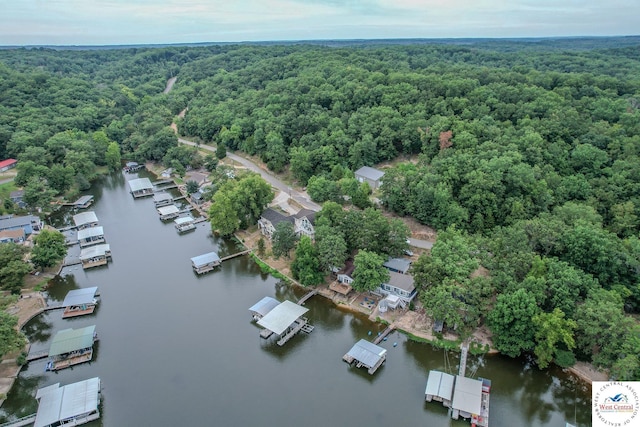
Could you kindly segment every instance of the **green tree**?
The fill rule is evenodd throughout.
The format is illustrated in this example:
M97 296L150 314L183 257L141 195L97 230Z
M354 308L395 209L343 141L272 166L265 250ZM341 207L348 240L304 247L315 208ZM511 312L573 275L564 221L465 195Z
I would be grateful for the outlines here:
M226 188L222 188L216 192L213 198L213 202L209 210L209 215L212 231L217 232L223 236L229 236L239 229L240 221L236 207L232 197L232 193Z
M384 260L381 256L373 252L364 250L360 250L354 258L353 288L359 292L370 291L374 290L384 283L388 282L390 275L388 270L383 266Z
M10 291L13 295L19 293L24 284L24 275L31 271L31 267L24 259L25 255L28 251L26 247L12 243L0 244L0 282L2 285L2 289Z
M49 204L53 198L55 191L48 186L46 181L37 177L34 177L29 179L24 189L24 193L23 200L31 209L44 208L48 207Z
M446 283L430 287L420 295L420 299L427 314L429 314L433 319L443 321L448 327L456 329L463 326L464 320L463 316L466 309L466 304L462 301L461 294L464 290L447 280Z
M488 323L494 335L494 342L497 349L501 352L512 357L516 357L524 351L528 351L533 350L535 344L534 337L535 331L532 327L532 319L539 311L534 297L523 289L519 289L511 293L504 293L499 295L494 308L490 313L488 317Z
M320 269L320 264L317 251L311 240L308 236L302 236L296 248L295 254L295 258L291 266L292 271L294 278L298 279L303 286L315 286L323 282L323 276Z
M216 158L220 160L224 159L227 155L227 151L226 146L224 143L218 143L216 149Z
M187 194L192 194L198 191L199 187L197 182L193 180L188 180L186 183L186 188Z
M341 234L334 229L330 229L332 233L325 236L321 239L317 239L316 243L320 265L323 270L328 272L334 267L340 268L343 265L347 258L347 246L345 241Z
M556 308L550 313L540 313L532 317L532 323L535 330L535 344L534 352L537 358L537 364L542 369L546 368L549 364L556 356L558 352L558 345L560 344L565 346L567 350L572 350L575 346L574 336L573 335L576 328L576 322L570 319L565 319L565 315L560 309Z
M121 164L121 156L120 147L118 143L114 142L110 142L107 147L105 155L105 160L108 167L110 171L119 171Z
M293 224L288 221L282 221L276 225L275 230L272 236L272 250L273 254L277 259L281 256L285 256L289 258L290 251L295 247L297 239Z
M73 168L69 166L64 167L60 164L55 164L50 168L47 179L47 182L51 189L55 190L57 194L61 194L67 191L71 186L74 182L74 178L75 172Z
M18 318L9 314L4 311L0 311L0 358L12 351L20 349L25 345L26 341L25 337L17 329Z
M50 267L63 260L67 253L67 247L64 235L58 231L45 229L41 231L34 240L34 246L31 252L31 262L37 267L42 269L45 268Z

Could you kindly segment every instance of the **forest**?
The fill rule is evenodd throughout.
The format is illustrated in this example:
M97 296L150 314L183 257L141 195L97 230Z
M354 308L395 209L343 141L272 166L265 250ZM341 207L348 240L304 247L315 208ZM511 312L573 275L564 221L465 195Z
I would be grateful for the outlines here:
M317 242L301 241L300 259L316 246L330 247L341 239L345 250L389 254L389 248L359 248L358 239L348 227L354 216L378 220L366 191L355 184L351 173L365 164L385 171L382 188L374 193L383 210L412 218L439 231L432 253L414 263L413 272L425 311L464 332L485 323L492 331L496 348L507 355L534 354L540 368L552 362L566 367L581 359L609 369L612 379L640 379L640 240L640 37L592 39L486 40L439 43L403 41L393 42L255 44L78 50L37 48L0 49L0 158L19 159L15 185L24 188L29 208L47 205L53 198L87 189L98 175L119 169L120 158L160 162L177 170L208 164L193 148L180 145L170 125L175 120L180 135L257 157L270 169L308 191L317 203L330 203L321 215L324 237ZM247 181L242 185L226 184L217 199L229 201L236 188L248 189ZM335 205L347 201L350 214L335 214ZM167 79L178 77L172 92L163 93ZM8 214L16 210L6 200L0 208Z

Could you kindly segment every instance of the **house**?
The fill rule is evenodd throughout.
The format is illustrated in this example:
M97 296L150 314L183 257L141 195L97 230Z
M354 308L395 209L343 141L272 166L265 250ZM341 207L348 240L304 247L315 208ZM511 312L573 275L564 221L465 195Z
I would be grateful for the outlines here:
M52 371L63 369L92 360L94 342L97 341L96 325L90 326L78 329L67 329L59 331L53 338L49 351L49 359L46 369Z
M138 198L153 195L153 186L151 182L148 178L139 178L137 179L129 180L128 182L130 189L130 191L134 198Z
M277 225L283 221L287 221L295 225L295 219L292 217L288 217L268 207L262 214L258 222L258 226L262 234L271 239Z
M83 229L78 231L77 236L79 243L81 248L106 242L105 238L103 228L102 226L97 226Z
M11 201L21 209L26 207L26 203L23 199L24 195L24 190L15 190L17 191L13 191L10 193L10 197Z
M386 268L391 272L403 274L407 274L411 265L412 261L408 259L402 258L390 258L382 265Z
M355 269L355 265L354 264L353 259L348 259L345 263L344 267L336 273L338 282L351 285L353 281L352 275Z
M425 391L425 401L430 402L433 400L442 402L443 406L451 408L455 378L453 375L432 369L429 373L428 379Z
M343 356L343 360L349 364L356 362L356 368L364 367L367 368L369 374L373 375L378 368L385 362L387 350L368 341L361 339Z
M25 241L26 235L24 229L20 228L12 230L6 230L0 231L0 243L21 243Z
M100 418L99 406L100 402L101 383L100 378L96 377L61 387L59 383L54 384L37 390L36 397L38 407L33 427L45 427L63 425L78 426Z
M17 159L5 159L7 160L0 161L0 172L4 172L17 166Z
M80 230L87 228L94 227L99 225L97 216L94 211L88 211L77 214L73 216L73 221L76 227Z
M403 308L412 301L416 295L417 291L414 284L414 280L412 276L391 271L389 280L381 285L376 291L387 296L386 301L386 305L390 308L395 308L399 305Z
M301 209L297 214L293 215L294 219L294 224L295 232L298 237L307 236L314 240L315 232L314 226L315 220L315 216L316 212L308 209Z
M197 274L202 274L211 271L216 267L221 265L221 261L220 258L216 252L211 252L191 258L192 266L194 270Z
M22 216L16 217L12 216L4 217L0 220L0 231L7 230L23 229L27 236L41 230L43 224L39 217L31 215L26 216Z
M382 178L385 172L367 166L363 166L355 172L355 177L358 182L361 183L367 182L372 190L379 188L382 184Z
M190 197L191 202L198 206L204 203L204 197L201 191L197 191L193 193L192 193Z

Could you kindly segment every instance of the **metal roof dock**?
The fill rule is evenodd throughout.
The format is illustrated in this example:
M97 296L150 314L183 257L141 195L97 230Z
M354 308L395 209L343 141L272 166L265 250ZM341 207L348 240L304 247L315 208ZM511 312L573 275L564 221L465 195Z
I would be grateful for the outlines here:
M75 225L78 229L81 229L98 225L98 219L94 211L86 211L73 216L73 221Z
M81 209L88 208L93 202L93 200L94 196L90 195L84 195L86 196L82 196L76 200L73 204L73 206L77 209Z
M173 203L173 199L172 195L166 192L158 192L153 195L153 200L156 207L165 206Z
M96 226L83 229L78 231L77 238L81 247L83 247L105 242L104 234L104 230L102 226Z
M68 292L63 301L62 306L67 307L85 304L93 303L98 289L98 287L91 287L85 288L72 290Z
M309 309L287 300L281 303L268 312L268 313L256 322L265 329L266 333L261 333L262 338L266 338L275 333L279 338L277 344L282 346L296 334L301 331L308 333L312 331L313 327L308 324L308 319L302 317Z
M46 427L54 425L59 425L63 423L70 425L80 425L100 418L99 407L101 383L99 378L96 377L61 387L59 383L39 389L36 395L39 404L34 424L34 427Z
M266 296L258 302L248 309L253 316L254 320L258 320L263 317L281 303L279 301L271 297Z
M157 211L161 220L166 220L176 218L180 213L180 209L175 205L173 204L165 206L159 207L158 206Z
M220 258L216 252L211 252L191 258L192 266L195 272L199 274L202 274L210 271L221 264Z
M457 375L454 388L452 407L453 410L452 415L452 419L458 419L458 415L464 418L470 418L474 415L480 415L481 413L482 389L483 381Z
M425 400L428 402L435 400L441 402L446 407L451 407L455 377L450 374L435 370L430 370L425 391Z
M373 375L378 368L383 364L386 359L387 350L368 341L361 338L343 357L343 360L351 365L355 360L356 364L356 367L359 368L363 366L367 368L370 375Z
M139 178L137 179L129 180L128 183L132 194L134 198L144 197L145 196L149 196L153 194L153 186L149 178Z
M78 329L66 329L58 332L53 339L49 352L50 357L61 355L92 347L94 342L96 325L90 326Z

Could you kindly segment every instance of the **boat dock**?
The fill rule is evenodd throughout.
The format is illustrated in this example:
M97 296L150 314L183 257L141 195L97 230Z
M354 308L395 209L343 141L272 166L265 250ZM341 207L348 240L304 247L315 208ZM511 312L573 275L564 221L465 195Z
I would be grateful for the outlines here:
M48 357L48 351L46 350L28 354L26 358L26 362L30 362L46 358Z
M303 296L297 303L299 305L304 305L305 302L310 298L318 293L318 291L314 289Z
M461 343L461 354L460 359L459 370L458 375L464 377L466 372L466 368L468 349L468 345L467 343L463 343L462 345Z
M243 251L220 258L220 262L223 262L230 259L243 255L250 253L252 251L249 249L244 251Z
M0 427L20 427L24 426L33 425L36 419L36 414L33 414L26 416L17 420L8 422L6 423L0 424Z
M383 332L379 334L373 342L373 344L378 344L390 333L394 330L395 330L395 326L393 325L389 325Z

